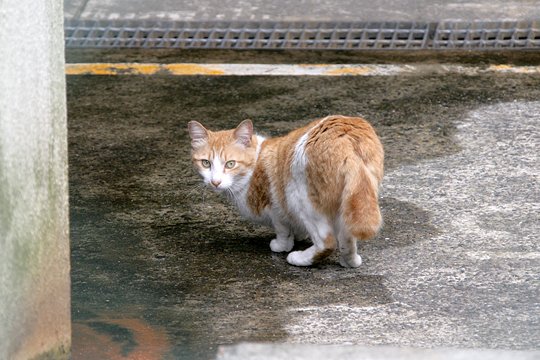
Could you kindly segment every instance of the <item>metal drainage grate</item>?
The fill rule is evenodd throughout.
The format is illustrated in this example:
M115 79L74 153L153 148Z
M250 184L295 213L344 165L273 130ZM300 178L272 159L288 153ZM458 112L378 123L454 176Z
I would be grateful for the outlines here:
M411 49L446 48L540 48L540 21L462 22L421 23L412 22L344 23L259 23L249 22L243 23L191 22L111 21L81 21L65 20L65 39L67 48L204 48L227 49Z
M511 21L505 21L503 22L446 22L439 24L433 38L433 48L540 48L540 21L523 22Z

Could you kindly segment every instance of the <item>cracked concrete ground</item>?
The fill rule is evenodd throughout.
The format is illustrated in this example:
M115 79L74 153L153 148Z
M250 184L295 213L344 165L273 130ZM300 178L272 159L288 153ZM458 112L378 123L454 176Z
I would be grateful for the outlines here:
M404 76L358 77L128 77L71 76L67 78L68 95L73 307L73 357L118 358L125 356L149 358L209 359L215 356L217 346L243 342L342 344L537 350L540 346L540 279L539 219L540 79L539 75L497 74L471 76L451 74L420 74ZM359 246L365 264L355 270L341 268L333 258L313 269L288 266L284 255L271 253L268 245L272 232L243 221L223 199L203 188L191 167L186 122L195 119L217 129L233 127L242 119L252 118L258 131L270 135L280 135L317 117L335 113L364 116L375 126L385 147L387 168L381 196L385 225L378 237Z

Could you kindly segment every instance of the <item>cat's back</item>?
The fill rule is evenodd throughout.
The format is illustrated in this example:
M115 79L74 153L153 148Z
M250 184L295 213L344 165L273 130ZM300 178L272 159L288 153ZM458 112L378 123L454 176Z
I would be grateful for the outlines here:
M302 137L309 133L311 129L319 123L321 119L318 119L300 128L294 130L280 137L271 138L264 141L262 145L260 157L268 173L280 179L287 179L290 175L291 166L293 166L293 159L296 146Z
M326 164L330 163L333 170L338 169L340 164L344 161L359 158L363 163L374 171L377 178L380 181L382 177L384 158L384 151L381 143L373 127L364 119L357 117L350 117L338 115L333 115L311 123L305 131L303 138L305 140L297 145L297 150L304 153L310 165L317 167L317 164Z
M289 194L295 194L294 189L305 188L302 197L308 196L310 204L322 213L330 217L336 216L345 205L354 193L356 198L364 198L369 197L376 204L376 195L383 176L384 151L381 143L373 127L363 118L332 115L314 122L302 129L302 134L294 145L289 180ZM288 200L289 204L299 202L294 197Z
M305 184L309 187L311 193L320 195L324 198L334 198L342 191L347 175L351 176L361 167L366 169L375 179L374 187L379 185L383 175L384 154L382 145L372 126L363 118L332 115L324 118L315 120L305 126L295 130L282 137L269 139L264 142L261 154L261 159L279 198L280 202L286 203L287 187Z
M263 145L265 156L267 160L280 168L286 170L293 166L295 158L305 157L304 161L319 163L334 162L339 159L347 158L352 155L361 157L365 162L381 168L381 178L384 158L384 153L382 145L373 127L365 120L359 117L350 117L339 115L333 115L316 120L281 137L269 139Z
M373 127L365 119L358 117L350 117L339 115L332 115L324 118L315 120L305 126L295 130L282 137L273 139L267 144L269 149L282 160L287 159L289 163L293 159L295 150L312 158L322 156L322 160L329 158L337 159L349 156L348 150L359 155L367 162L375 161L382 166L384 155L383 147Z

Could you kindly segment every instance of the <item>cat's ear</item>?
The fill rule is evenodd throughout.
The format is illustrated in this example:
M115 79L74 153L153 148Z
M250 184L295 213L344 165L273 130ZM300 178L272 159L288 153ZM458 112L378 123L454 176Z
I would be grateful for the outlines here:
M247 119L247 120L242 121L237 127L234 132L234 136L237 142L242 145L248 148L251 144L251 139L253 135L253 124L251 120Z
M196 121L190 121L188 124L188 128L191 139L191 143L193 148L196 148L207 143L208 141L208 132L204 127L203 125Z

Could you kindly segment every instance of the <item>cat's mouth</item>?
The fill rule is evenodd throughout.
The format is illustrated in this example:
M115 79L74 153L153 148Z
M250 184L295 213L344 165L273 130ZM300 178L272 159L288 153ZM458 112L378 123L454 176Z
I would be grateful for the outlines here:
M215 182L210 182L209 184L208 182L208 187L212 190L216 192L221 193L227 190L227 187L223 186L224 185L220 183L218 184L213 183Z

